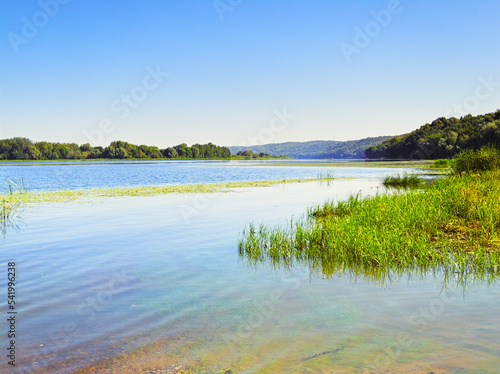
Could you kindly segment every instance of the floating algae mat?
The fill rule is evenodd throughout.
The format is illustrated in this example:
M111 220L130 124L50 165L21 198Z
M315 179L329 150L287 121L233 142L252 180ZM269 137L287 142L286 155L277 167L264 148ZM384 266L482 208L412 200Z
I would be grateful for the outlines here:
M249 187L266 187L278 184L291 183L300 183L329 180L334 178L321 178L298 179L257 181L228 182L224 183L196 184L157 186L135 187L111 188L105 188L81 190L67 190L38 192L9 195L0 195L0 199L10 199L10 201L18 203L35 203L58 202L92 202L94 199L116 197L137 196L153 196L165 194L198 193L212 193L229 192L229 189Z

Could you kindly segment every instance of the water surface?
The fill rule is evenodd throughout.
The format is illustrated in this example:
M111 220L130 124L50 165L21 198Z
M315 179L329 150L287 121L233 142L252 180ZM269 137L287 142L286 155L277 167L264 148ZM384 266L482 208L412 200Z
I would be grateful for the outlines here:
M29 191L48 190L81 189L108 187L129 187L140 186L247 181L317 178L320 174L346 178L372 178L399 172L407 169L361 167L342 167L320 166L301 167L291 166L275 166L276 163L284 164L292 162L297 163L297 160L273 160L269 161L106 161L84 162L34 162L0 163L0 192L7 192L7 184L2 183L8 179L18 182L23 181ZM332 160L300 160L301 164L327 162Z
M2 361L0 371L16 373L164 373L185 372L208 373L374 373L496 373L500 363L500 296L497 284L474 283L463 289L451 283L444 287L440 276L414 277L404 276L382 286L360 277L338 274L329 280L310 275L305 268L299 266L288 271L262 266L250 269L238 256L237 239L248 222L286 225L291 217L300 218L308 206L362 191L366 195L377 193L384 170L375 170L376 175L354 180L337 180L328 184L313 182L240 189L232 193L190 194L103 199L99 204L45 204L26 208L18 231L10 229L1 241L0 264L16 261L19 279L17 284L18 316L17 366L13 371ZM212 170L212 165L187 167L199 170ZM7 347L6 335L2 334L1 347ZM7 316L3 305L0 314Z

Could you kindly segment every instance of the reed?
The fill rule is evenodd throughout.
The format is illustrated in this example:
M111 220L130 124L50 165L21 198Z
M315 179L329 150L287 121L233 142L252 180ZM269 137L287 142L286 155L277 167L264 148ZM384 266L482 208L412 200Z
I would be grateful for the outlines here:
M10 196L15 195L13 194L26 195L27 193L27 189L25 185L24 180L22 179L18 182L13 181L15 180L7 179L6 181Z
M11 227L18 230L18 224L22 221L21 216L22 210L22 204L16 201L18 195L27 195L27 190L24 184L24 181L16 182L7 178L7 188L9 192L8 195L3 196L0 200L0 232L4 238L8 228Z
M397 275L434 272L444 272L445 277L456 276L460 279L469 279L476 276L491 280L497 278L500 272L500 170L476 174L461 174L447 177L435 182L427 189L413 189L402 193L380 194L373 197L352 196L344 202L327 202L320 206L309 209L307 216L284 227L251 226L244 231L239 241L239 255L251 265L269 261L274 267L292 267L296 264L307 265L312 271L329 277L337 273L346 273L356 276L361 275L382 282Z
M417 175L404 173L402 176L398 174L394 176L386 176L383 181L383 185L387 187L404 188L418 187L423 184L423 180Z
M323 173L321 172L317 174L317 179L320 180L331 180L335 179L335 178L334 174L330 171L328 171Z

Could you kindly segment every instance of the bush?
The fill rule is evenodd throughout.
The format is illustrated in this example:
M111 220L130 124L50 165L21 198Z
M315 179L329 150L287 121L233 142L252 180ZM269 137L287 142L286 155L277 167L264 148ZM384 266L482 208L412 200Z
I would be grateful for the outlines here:
M451 160L447 159L437 159L433 161L432 167L437 168L449 168L451 163Z
M500 150L493 147L484 147L477 151L467 150L462 152L454 159L452 164L453 170L456 173L476 172L500 169Z

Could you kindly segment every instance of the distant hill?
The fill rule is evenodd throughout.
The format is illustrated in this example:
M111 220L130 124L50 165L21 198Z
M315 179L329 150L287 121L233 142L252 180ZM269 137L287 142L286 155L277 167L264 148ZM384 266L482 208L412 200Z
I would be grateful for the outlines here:
M250 150L257 153L267 153L273 155L282 155L297 158L305 159L332 158L342 159L365 158L365 151L368 147L376 145L389 138L388 136L382 136L380 137L366 138L358 140L346 141L319 141L297 142L274 143L272 144L247 146L232 146L228 147L233 155L239 151Z
M449 158L466 149L477 149L488 144L500 149L500 109L495 112L476 116L468 115L459 119L452 117L447 119L443 117L436 119L430 124L426 124L413 132L388 139L377 145L369 146L366 151L366 158L414 159L430 159Z

